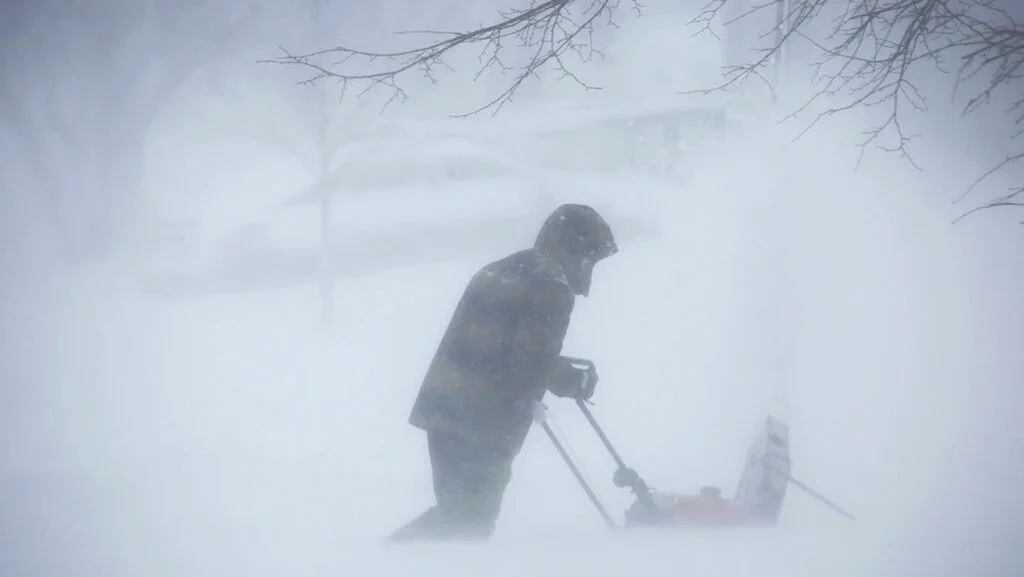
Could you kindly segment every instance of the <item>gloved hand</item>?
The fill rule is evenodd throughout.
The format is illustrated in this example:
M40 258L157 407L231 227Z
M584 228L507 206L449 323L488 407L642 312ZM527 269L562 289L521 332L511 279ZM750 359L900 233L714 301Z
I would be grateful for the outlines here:
M613 483L616 487L623 488L632 488L642 481L636 471L630 468L621 468L616 470L613 476Z
M593 396L598 378L592 364L588 366L583 366L571 359L564 357L558 357L547 376L547 389L553 394L560 397L584 400L588 400Z

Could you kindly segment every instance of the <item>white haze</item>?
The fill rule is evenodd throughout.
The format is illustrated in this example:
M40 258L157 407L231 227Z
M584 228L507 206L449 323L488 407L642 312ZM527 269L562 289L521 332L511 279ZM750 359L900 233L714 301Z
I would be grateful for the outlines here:
M428 262L337 283L336 330L327 336L320 330L317 286L169 301L142 296L118 263L42 275L26 272L10 285L13 316L4 343L12 372L0 465L5 480L4 575L65 577L494 576L728 575L732 576L1007 575L1020 568L1021 487L1019 407L1022 266L1019 230L985 214L953 227L950 202L975 166L957 166L957 154L923 148L933 160L922 173L894 155L871 154L853 171L862 118L851 114L791 142L796 127L752 119L741 134L701 150L678 194L656 196L647 217L661 233L623 244L621 253L598 267L591 298L579 302L565 352L595 359L602 378L594 410L625 458L659 489L689 491L709 483L734 488L749 438L768 412L790 423L796 476L856 513L858 521L850 523L791 489L779 529L609 534L544 436L533 433L517 462L497 535L491 544L384 548L379 539L430 504L431 486L424 437L404 421L427 363L464 284L487 256ZM555 400L551 408L603 497L618 514L629 499L611 484L612 463L572 407ZM220 143L237 164L188 176L220 183L222 198L236 198L298 170ZM168 157L151 161L150 180L171 179L182 167ZM154 140L162 151L192 146L165 124ZM13 390L18 382L39 383L33 390ZM644 190L622 190L624 204Z

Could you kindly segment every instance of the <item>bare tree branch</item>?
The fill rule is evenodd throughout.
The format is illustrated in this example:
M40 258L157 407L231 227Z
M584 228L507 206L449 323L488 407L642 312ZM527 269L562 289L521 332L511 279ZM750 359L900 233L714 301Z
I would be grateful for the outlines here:
M758 51L752 61L729 67L721 84L708 90L692 91L706 94L728 89L752 77L764 79L763 70L774 62L791 37L808 41L820 54L813 66L813 79L819 85L814 95L785 119L792 119L821 98L842 102L818 113L797 139L824 118L859 108L884 107L887 111L884 121L866 132L860 146L862 155L869 144L900 155L916 166L907 148L915 136L908 134L902 121L906 112L927 111L927 97L913 79L920 66L929 65L954 76L956 93L968 92L961 114L968 115L991 103L997 93L1010 98L1011 104L1006 111L1018 128L1011 139L1024 133L1024 90L1020 90L1024 69L1024 27L993 0L851 0L843 4L826 0L790 0L790 9L769 33L776 32L776 40ZM692 20L704 33L728 4L739 0L709 0L700 15ZM1019 206L1020 187L1014 187L1007 194L968 212L999 206ZM997 172L1024 158L1024 154L1011 154L971 185L968 193ZM730 22L750 17L753 13L778 6L776 0L760 0ZM828 11L839 13L826 24L824 35L814 34ZM893 138L894 144L881 144L884 135Z
M358 94L363 95L379 87L391 92L385 108L394 101L407 99L407 94L396 81L407 72L417 71L436 85L435 69L450 68L444 58L455 49L473 46L479 49L479 67L473 79L478 79L486 70L497 69L505 73L513 72L514 76L508 87L499 95L470 112L453 116L466 117L489 109L493 115L512 99L522 84L546 67L551 67L563 78L568 78L586 89L600 89L586 83L571 71L563 57L571 53L586 61L601 54L593 48L592 37L595 24L615 26L612 16L623 0L533 0L528 8L500 11L497 23L462 32L432 30L399 32L403 35L419 34L437 38L425 44L405 50L375 52L340 46L304 54L293 54L282 47L283 56L261 62L305 67L313 74L302 85L332 78L340 82L343 95L353 85L365 85ZM505 56L510 48L530 51L529 61L523 66L508 66ZM351 71L361 65L374 65L382 60L389 64L374 72ZM638 16L643 7L639 0L628 0ZM569 7L585 5L585 9L575 15L570 13ZM334 61L329 64L321 64L326 57Z
M815 115L797 139L827 117L861 108L877 108L887 111L883 121L865 132L860 147L862 157L868 145L899 154L916 167L908 148L915 136L908 132L904 120L906 113L927 111L927 94L919 84L921 67L931 67L954 76L955 95L966 99L961 112L966 116L998 101L1010 101L1005 110L1017 129L1011 140L1024 133L1024 90L1019 90L1024 72L1024 27L996 0L787 0L787 10L780 10L780 0L709 0L691 23L699 27L698 33L712 33L712 24L724 20L727 25L771 11L781 15L775 27L763 31L762 39L773 38L747 62L727 68L723 82L714 88L688 92L706 94L730 89L752 78L770 84L765 69L777 63L785 46L797 39L810 44L820 56L811 66L817 91L785 119L796 118L822 98L838 103ZM283 56L261 62L303 67L312 74L302 85L328 79L339 81L343 94L354 85L361 85L360 95L382 87L391 92L385 106L408 97L397 81L408 72L415 71L437 84L435 70L449 68L444 57L457 49L473 46L480 50L477 77L490 68L515 74L505 92L459 118L490 110L495 115L516 93L522 84L548 66L586 89L594 89L569 70L564 57L571 52L586 61L599 54L590 43L595 23L615 26L612 17L623 0L530 0L529 7L500 13L497 22L466 31L420 30L401 33L432 37L432 41L404 50L374 52L341 46L298 55L282 48ZM1017 206L1021 189L1015 188L981 207ZM1024 158L1022 153L1010 155L971 186L968 193L989 177ZM519 48L530 51L529 63L518 67L506 64L507 51ZM724 19L724 8L743 3L737 16ZM628 0L638 15L642 10L639 0Z
M1007 193L992 200L969 210L954 220L955 223L981 210L998 207L1024 207L1024 186L1016 186L1009 189ZM965 197L984 180L1009 165L1021 160L1024 156L1024 152L1008 157L998 164L990 169L980 176L958 200L959 201ZM1019 223L1024 224L1024 219Z

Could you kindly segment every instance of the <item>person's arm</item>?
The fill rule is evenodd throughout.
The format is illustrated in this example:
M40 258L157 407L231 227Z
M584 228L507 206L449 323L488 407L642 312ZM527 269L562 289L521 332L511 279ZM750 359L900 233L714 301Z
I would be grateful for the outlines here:
M508 316L505 312L506 300L494 276L482 271L471 280L457 306L447 331L442 340L441 346L448 357L458 364L482 373L492 373L500 370L504 363L505 336L508 332Z
M574 303L574 296L566 283L553 279L535 279L525 291L516 311L510 311L509 325L514 327L508 347L508 368L510 377L524 386L541 386L548 388L547 377L556 370L568 328Z

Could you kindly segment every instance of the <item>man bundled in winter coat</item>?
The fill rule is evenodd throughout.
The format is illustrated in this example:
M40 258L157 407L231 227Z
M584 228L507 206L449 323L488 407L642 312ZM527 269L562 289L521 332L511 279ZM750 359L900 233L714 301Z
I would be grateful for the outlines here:
M558 396L574 398L584 396L581 371L560 355L576 296L588 296L594 264L618 252L610 227L594 209L586 205L566 204L555 210L543 224L533 248L523 250L484 266L469 282L430 364L408 421L426 432L437 504L393 534L391 540L472 538L487 539L493 534L514 458L519 454L533 421L533 410L548 390Z

